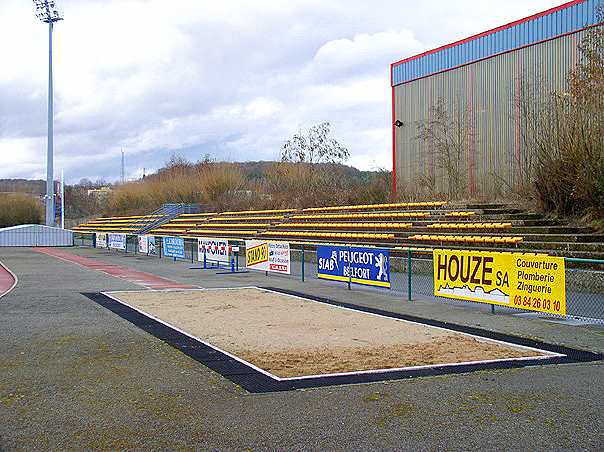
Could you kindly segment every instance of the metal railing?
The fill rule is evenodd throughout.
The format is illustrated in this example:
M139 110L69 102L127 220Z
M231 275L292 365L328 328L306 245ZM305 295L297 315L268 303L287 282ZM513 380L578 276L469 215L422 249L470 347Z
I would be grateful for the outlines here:
M435 296L432 254L428 251L403 248L382 248L390 251L390 289L331 281L325 281L326 284L338 284L344 289L379 292L407 302L412 302L419 299L436 301L451 305L480 306L484 309L487 305L470 301L457 300ZM566 295L567 317L604 323L604 260L565 258L566 266ZM295 278L301 281L317 280L317 261L316 244L292 243L290 247L290 275L271 273L267 275L277 278ZM162 253L162 237L158 235L155 239L156 252L146 254L153 258L187 261L202 266L203 258L199 259L196 239L185 239L185 259L166 258ZM244 241L229 240L229 243L240 247L240 251L233 259L233 263L222 265L222 269L237 271L246 268ZM531 313L536 316L558 317L553 314L529 311L518 308L503 306L496 306L497 312L521 313ZM137 236L128 236L127 241L126 253L138 254ZM93 240L85 234L77 234L74 243L81 246L92 246ZM216 264L207 263L205 268L217 268ZM343 246L365 246L363 245L343 244Z
M181 204L172 203L168 204L165 204L160 208L150 214L143 219L143 225L133 233L142 235L166 223L181 214L188 213L192 213L199 210L199 206L194 204Z

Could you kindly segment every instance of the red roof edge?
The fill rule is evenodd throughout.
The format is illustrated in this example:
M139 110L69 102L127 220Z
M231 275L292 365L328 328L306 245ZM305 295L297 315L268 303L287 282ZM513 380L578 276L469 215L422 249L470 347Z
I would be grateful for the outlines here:
M466 42L474 40L484 36L492 34L505 29L513 27L522 23L542 17L573 6L577 4L583 3L588 0L573 0L566 3L532 15L509 23L480 33L439 47L395 62L391 64L391 69L400 64L420 58L424 56L438 52L445 49L457 46Z

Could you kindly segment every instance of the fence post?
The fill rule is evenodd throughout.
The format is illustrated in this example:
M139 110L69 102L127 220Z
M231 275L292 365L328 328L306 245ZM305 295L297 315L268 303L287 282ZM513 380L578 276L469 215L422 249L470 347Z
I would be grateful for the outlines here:
M303 283L305 280L305 251L304 244L302 244L301 247L301 260L302 258L301 267L301 279Z
M351 248L349 244L348 249L348 253L349 251L348 258L348 271L349 275L347 283L348 290L351 290L351 261Z
M159 257L161 260L162 256L163 240L163 239L162 237L160 241L161 242L159 248Z
M407 266L408 282L407 280L408 286L408 301L411 302L412 300L412 253L410 248L408 248L407 253Z
M194 263L194 248L195 242L192 241L191 244L191 263Z

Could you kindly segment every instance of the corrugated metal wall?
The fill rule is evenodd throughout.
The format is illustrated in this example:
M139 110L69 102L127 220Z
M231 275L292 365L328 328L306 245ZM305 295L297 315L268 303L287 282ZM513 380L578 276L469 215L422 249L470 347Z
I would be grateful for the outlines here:
M435 52L394 65L392 75L393 86L486 58L496 54L509 51L562 35L580 30L597 22L596 7L601 0L584 0L563 9L518 24L512 27L503 29Z
M0 229L0 247L24 247L47 246L73 246L73 231L39 225L24 225L22 226L12 227Z
M449 108L456 105L468 113L473 132L466 151L467 180L470 189L475 193L495 194L505 184L514 185L520 143L519 114L516 104L522 80L538 85L548 92L563 90L566 83L566 76L577 60L577 46L584 32L580 32L514 51L503 54L452 70L403 84L395 87L395 117L406 125L396 129L396 167L398 186L402 189L407 186L416 186L419 176L436 172L433 158L417 139L417 122L428 119L430 109L441 97ZM442 174L436 174L437 191L446 192Z

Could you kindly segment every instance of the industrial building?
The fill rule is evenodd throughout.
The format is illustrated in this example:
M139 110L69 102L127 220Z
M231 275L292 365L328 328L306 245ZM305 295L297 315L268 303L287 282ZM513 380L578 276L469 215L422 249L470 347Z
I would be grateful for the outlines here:
M579 56L578 45L587 31L604 24L597 11L601 0L575 0L548 10L391 64L393 168L393 190L401 192L431 183L434 192L447 192L447 178L443 176L442 162L426 142L418 139L418 125L430 120L439 101L451 115L463 116L463 121L455 122L464 126L457 131L462 134L464 183L470 195L495 194L504 186L513 187L517 182L522 143L522 116L520 100L524 89L538 87L543 93L564 92L568 73L577 64Z

